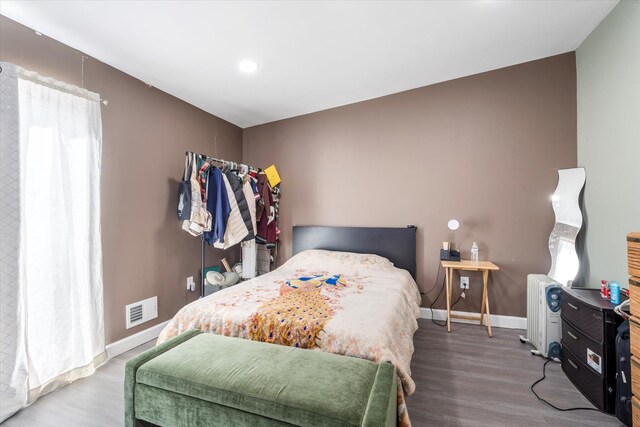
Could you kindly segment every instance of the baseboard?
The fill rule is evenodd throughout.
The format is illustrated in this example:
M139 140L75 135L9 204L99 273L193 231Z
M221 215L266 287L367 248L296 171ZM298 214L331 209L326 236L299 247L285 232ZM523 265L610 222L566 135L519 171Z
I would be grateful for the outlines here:
M526 317L522 317L499 315L495 315L491 314L491 326L512 329L527 329L527 321ZM442 321L446 319L446 310L442 309L433 309L433 319ZM432 317L430 308L421 307L421 319L431 319ZM452 318L452 322L478 324L478 322L464 319ZM457 311L452 311L452 313L462 315L478 315L478 313L474 313Z
M158 337L169 321L166 321L139 332L135 334L110 344L106 346L107 355L109 359L117 356L143 344Z

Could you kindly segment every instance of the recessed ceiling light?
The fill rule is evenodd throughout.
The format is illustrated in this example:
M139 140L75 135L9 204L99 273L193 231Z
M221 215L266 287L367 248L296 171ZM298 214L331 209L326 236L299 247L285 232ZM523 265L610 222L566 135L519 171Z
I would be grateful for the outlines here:
M239 62L238 67L241 72L246 73L251 73L255 72L258 68L258 63L252 60L244 60Z

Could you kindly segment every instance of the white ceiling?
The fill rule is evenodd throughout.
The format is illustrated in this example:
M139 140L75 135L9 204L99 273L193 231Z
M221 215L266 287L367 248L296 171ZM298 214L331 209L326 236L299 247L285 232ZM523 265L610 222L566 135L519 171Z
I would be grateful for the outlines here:
M493 1L489 0L405 2L367 1L320 2L144 1L23 1L1 0L0 13L117 68L181 99L242 127L246 127L373 98L464 76L575 50L616 4L617 0L587 1ZM254 75L244 75L238 72L237 63L246 57L256 60L261 67Z

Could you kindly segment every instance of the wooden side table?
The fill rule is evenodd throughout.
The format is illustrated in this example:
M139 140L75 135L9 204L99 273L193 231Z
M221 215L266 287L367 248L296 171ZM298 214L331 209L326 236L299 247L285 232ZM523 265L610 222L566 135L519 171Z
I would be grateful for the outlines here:
M450 328L451 318L456 318L479 321L480 325L484 325L484 314L486 308L487 320L487 330L489 337L492 337L490 318L490 313L488 291L488 280L489 272L499 270L499 267L492 263L487 261L482 261L474 262L467 260L459 261L441 261L441 265L445 270L446 279L445 283L446 291L447 315L447 331L450 332ZM481 310L479 317L474 316L451 314L451 297L453 286L453 270L466 271L482 271L483 275L483 292Z

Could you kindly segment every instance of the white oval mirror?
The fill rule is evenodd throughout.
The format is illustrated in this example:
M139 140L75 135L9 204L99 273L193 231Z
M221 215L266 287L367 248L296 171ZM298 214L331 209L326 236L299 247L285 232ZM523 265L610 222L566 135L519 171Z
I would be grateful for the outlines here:
M454 231L458 229L460 225L459 221L455 219L452 219L448 221L448 228L452 231Z

